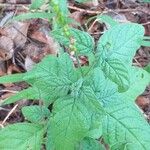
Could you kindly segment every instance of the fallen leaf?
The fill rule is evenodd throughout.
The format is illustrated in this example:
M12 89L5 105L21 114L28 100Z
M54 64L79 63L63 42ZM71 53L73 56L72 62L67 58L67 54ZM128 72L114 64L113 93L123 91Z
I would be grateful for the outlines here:
M139 96L136 100L137 105L143 109L147 107L150 103L150 100L147 98L143 96Z
M5 36L1 36L0 39L0 61L4 61L9 59L12 58L14 51L13 47L14 49L14 44L11 38Z
M43 43L48 44L48 40L45 34L39 31L37 31L33 32L30 36L30 38L31 38L38 41Z
M85 19L83 17L84 13L79 11L74 11L76 12L71 13L70 17L76 21L74 22L80 23L78 24L83 25L85 23ZM77 24L72 23L71 26L76 27L77 27Z
M27 40L27 35L29 24L28 22L16 22L12 24L5 28L6 33L7 31L7 36L11 38L14 42L15 46L19 47L23 47Z

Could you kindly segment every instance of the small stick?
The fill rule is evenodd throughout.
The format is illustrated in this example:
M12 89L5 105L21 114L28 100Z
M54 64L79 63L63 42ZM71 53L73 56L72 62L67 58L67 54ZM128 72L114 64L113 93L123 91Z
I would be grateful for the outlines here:
M134 9L129 9L131 8L127 9L116 9L112 10L110 9L102 11L87 10L85 9L79 8L75 6L70 6L69 4L68 8L74 10L87 13L88 14L97 15L102 13L103 11L103 13L112 12L124 13L125 12L131 12L140 11L146 14L150 14L150 12L146 10L145 10L141 7L140 6ZM13 4L13 3L11 4L7 3L9 4L5 3L1 3L0 6L1 7L8 7L13 6L18 7L22 7L27 10L29 9L27 8L31 5L29 4Z
M13 113L18 106L18 104L16 104L8 114L3 121L1 125L2 126L3 126L12 113Z
M14 93L15 94L19 92L17 91L16 91L4 89L5 90L0 90L0 92L5 92Z
M93 14L94 15L102 13L102 11L97 11L87 10L80 8L79 8L75 6L68 6L68 8L74 10L82 12L89 14Z

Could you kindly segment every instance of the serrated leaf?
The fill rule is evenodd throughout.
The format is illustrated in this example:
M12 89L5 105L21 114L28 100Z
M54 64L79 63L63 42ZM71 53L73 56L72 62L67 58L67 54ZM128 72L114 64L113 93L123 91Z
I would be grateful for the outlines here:
M29 121L35 123L40 123L46 119L46 118L50 117L50 112L48 108L44 106L26 106L22 108L22 112L25 118Z
M31 13L27 13L19 15L14 17L13 20L18 20L16 21L20 20L33 19L39 18L42 19L51 19L54 15L52 13L42 12L29 12Z
M84 87L84 90L78 95L80 96L73 97L71 96L63 97L57 100L54 104L53 116L50 120L50 122L48 132L48 136L47 149L50 149L50 146L53 145L55 149L60 150L66 150L66 149L70 150L74 150L75 145L82 139L87 135L89 128L90 130L91 119L92 115L99 114L97 115L102 115L103 113L102 109L99 102L96 99L91 89L87 87Z
M98 141L91 138L84 138L80 143L80 144L76 150L105 150L102 144Z
M117 100L118 92L117 85L107 78L105 77L103 72L99 67L97 68L96 68L92 71L90 75L90 79L88 78L86 82L90 81L90 83L89 83L95 94L98 100L99 99L103 104L103 106L107 105L111 100L111 99L115 99L116 98Z
M112 98L111 102L106 106L105 105L105 110L107 114L107 115L103 122L103 135L105 140L111 147L111 149L115 150L120 149L137 150L148 150L150 146L150 141L149 143L150 135L150 129L149 125L143 117L141 113L135 105L127 100L122 98L118 96L118 99L113 100ZM117 149L113 148L116 147L117 145Z
M94 41L92 37L86 32L75 29L72 29L71 31L71 35L72 35L75 41L75 45L79 54L82 55L86 55L90 53L93 53L94 47Z
M132 60L137 50L141 45L139 41L141 39L143 39L144 33L144 29L142 25L140 25L132 23L128 23L124 24L120 24L115 26L111 28L103 34L98 42L97 51L99 51L101 56L105 59L106 58L108 57L113 59L120 59L121 61L131 65L132 64Z
M72 40L73 40L77 49L77 53L80 55L90 55L88 54L93 53L94 47L94 41L92 37L86 32L75 29L71 28L73 29L70 29L70 32L72 36ZM67 38L63 35L61 30L55 30L57 31L53 31L52 34L56 40L57 39L61 44L65 44L63 45L68 46L70 45L69 38Z
M0 149L3 150L14 150L12 149L19 150L29 150L27 149L34 150L41 150L41 146L44 132L43 126L41 125L34 124L28 123L16 123L18 124L10 125L0 130Z
M97 56L98 64L102 69L106 75L110 79L118 85L120 93L126 91L129 87L129 83L130 83L129 79L128 70L129 70L131 65L132 65L132 60L135 54L137 49L141 46L139 40L143 38L144 32L144 28L140 25L135 24L131 23L127 23L129 24L122 24L116 25L104 33L106 34L102 35L102 36L98 42L97 51Z
M130 84L130 80L129 76L128 69L120 60L116 59L107 58L103 60L100 59L99 62L99 64L101 68L107 77L114 82L117 83L119 92L123 92L127 90L128 89Z
M143 93L147 85L148 86L150 83L150 74L144 70L140 68L134 67L133 66L130 72L130 78L131 82L130 87L127 91L121 94L121 95L125 97L129 100L132 101L136 100L136 99L139 95Z
M9 103L15 102L24 98L35 99L41 99L48 105L50 104L59 97L66 95L67 95L73 83L77 81L80 76L79 72L75 72L75 69L73 63L70 58L68 54L64 53L64 54L58 57L54 56L48 56L46 57L29 72L28 72L23 76L23 80L29 83L32 87L23 91L15 96L9 98L7 103L7 99L4 104ZM15 76L9 77L5 76L5 77L0 78L0 80L4 81L5 80L7 81ZM15 79L13 78L13 82L14 81L18 80L15 78ZM19 81L22 79L18 79Z
M58 98L56 97L67 95L70 89L72 84L78 79L78 75L75 71L75 68L73 67L73 63L69 57L68 54L64 54L57 58L57 57L50 56L46 58L39 64L26 76L26 80L34 79L34 81L30 82L30 81L28 82L32 84L31 85L36 87L42 91L46 91L52 94L49 94L49 100L54 99Z
M93 82L93 89L96 93L97 99L99 99L103 104L106 114L107 114L103 121L103 136L105 140L105 142L109 144L110 145L112 150L124 149L133 150L147 150L150 145L149 141L150 135L150 128L148 124L144 119L143 116L137 107L134 103L130 101L130 96L129 98L124 96L124 93L118 93L116 87L116 85L112 82L105 78L102 71L99 71L99 67L94 70ZM101 78L101 80L97 79Z
M74 148L75 144L81 140L87 134L89 127L89 125L90 121L88 117L86 118L84 114L88 113L87 112L86 108L84 108L84 106L76 102L76 104L74 104L75 99L70 97L65 97L62 99L57 100L58 103L55 102L55 109L59 109L60 112L59 113L58 110L53 110L57 112L54 117L50 120L50 125L48 130L47 141L47 150L51 149L50 148L49 144L56 146L55 147L55 149L60 150L66 150L66 149L70 150L74 150ZM59 105L58 108L57 108L56 107L56 105Z
M89 137L95 139L99 139L102 135L102 129L101 116L97 114L93 115L91 118L91 122L90 129L87 135L87 137Z

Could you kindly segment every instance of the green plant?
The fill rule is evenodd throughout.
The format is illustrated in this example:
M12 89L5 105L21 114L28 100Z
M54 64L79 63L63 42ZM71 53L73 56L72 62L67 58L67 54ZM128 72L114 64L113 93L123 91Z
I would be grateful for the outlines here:
M76 59L78 60L80 55L84 55L88 57L89 62L89 66L80 66L80 62L76 68L67 52L63 52L57 56L47 56L29 72L25 73L5 76L0 78L0 83L17 82L24 81L28 83L30 87L5 100L1 105L4 105L13 103L23 99L35 100L39 100L43 102L43 106L27 106L22 108L22 112L27 121L23 123L17 123L13 125L10 125L0 130L0 149L5 150L15 149L20 150L40 150L44 146L48 150L102 150L106 148L99 141L100 137L104 142L108 144L111 150L149 150L150 144L150 126L144 118L139 109L135 104L134 101L138 95L142 93L150 81L150 74L146 71L138 67L132 66L132 60L137 50L143 41L144 37L144 28L140 25L132 23L122 24L115 23L109 30L104 33L96 44L95 44L94 40L88 33L69 27L66 18L59 18L64 16L63 12L59 12L60 8L57 3L53 3L53 12L56 20L52 34L55 39L56 39L69 50L74 51Z

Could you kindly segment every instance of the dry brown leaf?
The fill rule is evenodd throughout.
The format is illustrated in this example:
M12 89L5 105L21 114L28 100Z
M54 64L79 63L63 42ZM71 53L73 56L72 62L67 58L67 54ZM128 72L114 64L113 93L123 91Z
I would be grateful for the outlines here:
M27 40L27 35L29 24L28 22L16 22L11 25L5 28L6 33L7 31L7 36L11 38L14 42L15 46L19 47L23 47Z
M7 74L12 74L13 72L17 73L21 73L21 72L18 67L13 64L12 64L8 67L7 72Z
M35 40L37 41L45 44L45 48L44 46L43 48L39 50L39 48L36 48L38 52L39 55L40 53L40 56L43 55L42 57L48 54L50 54L57 55L59 47L58 43L56 42L55 41L49 34L45 34L48 32L44 32L43 30L43 32L39 30L40 31L36 31L32 33L30 37ZM33 46L34 48L35 50L35 46ZM29 49L28 52L29 53L30 53ZM36 53L35 51L34 53Z
M76 12L71 13L70 17L72 18L78 23L82 25L83 25L85 20L84 21L83 14L85 13L78 11L74 11ZM74 27L76 27L76 25L74 24L71 25Z
M4 61L0 61L0 76L4 76L6 73L6 69L5 62Z
M1 96L1 100L4 100L10 97L11 96L16 95L13 93L6 93Z
M45 34L39 31L37 31L33 32L30 36L30 38L31 38L38 41L43 43L48 44L48 40Z
M143 110L145 108L150 104L150 100L147 98L143 96L139 96L136 101L137 105L141 107Z
M13 47L14 49L14 44L11 38L5 36L1 36L0 39L0 61L8 60L8 59L12 58L14 51Z

